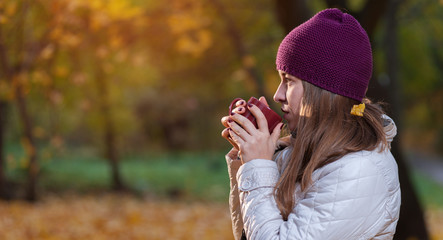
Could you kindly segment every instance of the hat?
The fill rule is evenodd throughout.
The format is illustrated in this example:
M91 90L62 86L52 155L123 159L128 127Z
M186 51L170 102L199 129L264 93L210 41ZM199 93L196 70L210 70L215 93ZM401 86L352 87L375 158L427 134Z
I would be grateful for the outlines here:
M281 70L296 77L329 91L361 102L366 93L367 88L372 74L372 52L370 42L367 34L355 18L348 14L342 12L338 9L327 9L318 13L310 19L294 29L284 38L279 47L276 59L277 70Z

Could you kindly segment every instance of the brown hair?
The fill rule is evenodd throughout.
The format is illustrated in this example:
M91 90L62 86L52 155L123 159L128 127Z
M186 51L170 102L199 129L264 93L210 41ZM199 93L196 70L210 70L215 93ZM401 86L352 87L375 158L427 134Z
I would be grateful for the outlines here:
M383 124L382 117L383 112L378 104L371 103L369 99L363 99L366 108L362 117L351 115L350 112L353 106L360 103L358 101L329 92L304 81L303 82L304 93L300 109L300 118L295 132L296 137L291 138L292 152L288 163L274 190L274 194L277 205L286 221L294 206L294 195L296 183L299 183L303 192L311 183L311 178L313 171L344 156L349 153L364 150L373 150L380 146L380 151L387 147L386 138L383 129Z

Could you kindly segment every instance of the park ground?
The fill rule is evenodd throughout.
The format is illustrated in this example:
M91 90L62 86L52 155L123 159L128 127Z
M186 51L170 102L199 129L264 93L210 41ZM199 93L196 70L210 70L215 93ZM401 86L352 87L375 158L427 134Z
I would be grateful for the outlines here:
M216 240L233 239L232 235L227 198L229 188L226 167L221 153L187 154L159 155L147 160L143 158L126 159L121 166L127 183L134 191L123 193L113 193L105 189L110 186L107 174L107 165L103 160L82 158L82 160L64 159L52 160L43 165L40 198L35 204L20 200L0 201L0 240L63 240L92 239L96 240L177 239L212 239ZM424 208L426 221L432 240L443 240L443 184L425 170L411 163L412 180ZM21 177L19 171L10 173L9 177L18 181ZM421 165L425 161L420 157Z
M190 240L199 239L224 240L233 239L229 214L227 204L223 203L213 203L164 201L140 198L128 195L107 194L103 195L68 195L62 196L47 196L37 204L31 204L24 202L0 202L0 239L7 240L29 239L42 240L48 239L67 240L81 239L112 240L137 240L177 239ZM426 220L433 240L443 239L443 208L426 209Z

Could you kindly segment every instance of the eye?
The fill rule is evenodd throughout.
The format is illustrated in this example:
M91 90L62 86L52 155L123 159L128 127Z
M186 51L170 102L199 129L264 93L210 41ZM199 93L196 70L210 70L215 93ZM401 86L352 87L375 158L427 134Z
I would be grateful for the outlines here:
M291 79L286 77L285 76L284 81L285 81L287 85L291 85L295 82Z

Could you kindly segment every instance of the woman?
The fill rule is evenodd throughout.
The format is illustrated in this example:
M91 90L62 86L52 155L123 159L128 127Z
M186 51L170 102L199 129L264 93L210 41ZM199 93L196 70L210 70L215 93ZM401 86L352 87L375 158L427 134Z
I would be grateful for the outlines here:
M279 46L276 62L281 81L273 100L279 103L291 135L279 139L281 124L277 125L270 135L263 113L254 105L247 106L257 119L258 128L241 115L236 114L222 118L222 122L226 127L221 134L235 147L226 155L231 183L230 204L233 229L235 239L245 238L250 239L393 239L399 215L400 201L400 190L397 166L389 150L391 142L396 133L396 128L392 120L386 116L378 105L370 102L365 96L372 72L372 56L370 43L367 34L353 17L336 9L326 9L291 31ZM262 96L259 101L267 102Z

